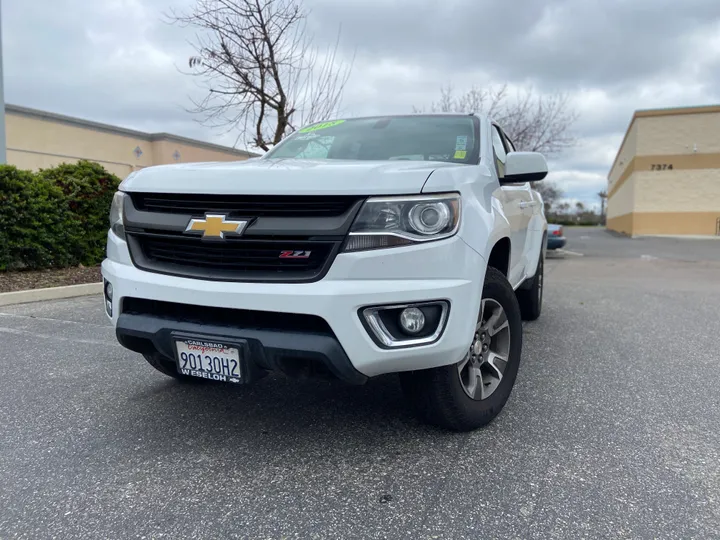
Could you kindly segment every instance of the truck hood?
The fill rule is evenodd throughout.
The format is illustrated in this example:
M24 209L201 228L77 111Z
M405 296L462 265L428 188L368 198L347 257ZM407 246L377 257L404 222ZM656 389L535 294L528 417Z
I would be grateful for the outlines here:
M239 162L196 163L156 166L136 171L123 181L120 189L129 192L235 194L260 195L288 194L305 195L366 195L419 194L431 173L438 168L459 167L453 163L404 161L303 160L284 159L253 159Z

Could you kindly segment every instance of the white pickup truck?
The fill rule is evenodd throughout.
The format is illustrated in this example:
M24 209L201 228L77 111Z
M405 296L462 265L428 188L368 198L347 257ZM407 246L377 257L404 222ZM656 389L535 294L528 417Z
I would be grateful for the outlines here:
M470 430L487 424L501 411L512 390L521 358L522 319L536 319L541 311L546 227L541 197L529 186L547 175L547 163L542 154L516 151L501 127L485 116L444 114L376 117L334 120L302 128L261 157L242 162L168 165L141 169L124 180L113 202L106 260L102 264L105 287L105 307L122 346L139 353L161 373L185 381L211 380L237 384L249 383L275 370L290 375L331 375L354 385L386 373L398 373L405 393L423 420L453 430Z

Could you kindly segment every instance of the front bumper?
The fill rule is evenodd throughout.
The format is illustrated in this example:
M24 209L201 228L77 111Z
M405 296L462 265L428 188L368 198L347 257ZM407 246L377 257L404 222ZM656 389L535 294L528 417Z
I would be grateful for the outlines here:
M352 384L363 384L367 377L355 369L337 340L332 334L320 332L305 332L248 326L243 328L236 325L202 323L159 316L131 313L124 313L119 316L116 331L119 342L128 349L141 353L152 353L157 351L169 358L175 358L175 339L181 335L204 340L235 344L241 342L247 344L248 355L243 361L243 378L248 382L261 377L266 369L295 374L315 374L328 372L340 379Z
M126 243L110 232L108 242L108 258L102 264L103 277L113 284L112 317L120 341L128 345L127 335L144 335L164 354L170 356L168 332L182 330L204 335L224 335L256 343L253 355L259 367L274 369L278 361L294 356L301 358L310 356L324 364L336 375L352 382L361 382L364 378L387 373L423 369L455 363L463 357L470 344L477 318L486 264L484 260L459 237L418 246L342 254L337 257L327 275L318 282L301 284L220 282L169 276L140 270L132 265ZM451 304L446 325L441 337L432 344L387 350L376 345L361 321L358 312L362 307L415 302L445 300ZM330 332L294 330L292 326L281 328L244 323L218 325L172 317L138 313L123 313L124 298L134 298L194 306L204 306L257 312L316 316L327 323Z

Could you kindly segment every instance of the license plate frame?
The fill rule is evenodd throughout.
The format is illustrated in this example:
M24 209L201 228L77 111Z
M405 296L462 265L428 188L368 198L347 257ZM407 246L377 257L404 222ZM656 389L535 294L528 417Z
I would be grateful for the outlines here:
M221 336L178 334L173 333L172 338L177 370L180 374L196 378L235 384L242 384L247 382L248 372L246 364L248 347L247 341L234 339L230 340ZM195 370L189 364L189 358L183 358L181 353L201 355L201 359L199 365L197 358L194 363ZM228 359L227 370L222 358ZM234 366L231 360L236 361L238 365ZM209 355L210 361L206 360Z

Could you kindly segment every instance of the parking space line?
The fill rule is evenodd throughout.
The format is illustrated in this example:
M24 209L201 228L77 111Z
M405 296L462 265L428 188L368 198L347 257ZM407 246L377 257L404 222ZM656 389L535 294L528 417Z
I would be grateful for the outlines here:
M36 332L17 329L4 327L0 327L0 333L28 336L34 338L47 339L95 345L110 346L122 348L122 347L119 343L108 340L108 341L67 337L36 333Z
M80 321L76 321L61 319L46 317L40 317L24 315L9 313L0 312L0 317L6 317L13 318L34 320L39 321L45 321L66 323L73 324L90 326L102 328L111 328L110 326L106 325Z

